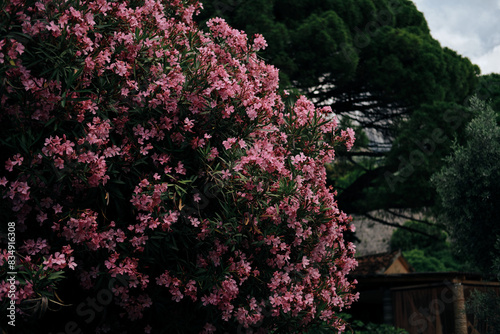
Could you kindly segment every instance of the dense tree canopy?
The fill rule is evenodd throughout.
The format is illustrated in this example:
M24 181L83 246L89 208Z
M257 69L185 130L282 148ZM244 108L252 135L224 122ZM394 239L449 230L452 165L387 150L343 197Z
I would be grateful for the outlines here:
M476 92L478 98L487 102L495 112L500 113L500 74L493 73L491 74L481 76L480 75Z
M407 0L379 1L304 0L291 2L278 0L271 1L260 0L248 2L235 2L233 6L221 6L222 3L234 3L230 1L208 2L202 16L222 15L235 27L251 33L263 33L271 47L261 55L281 70L282 88L293 86L305 92L316 101L330 104L336 113L347 114L361 122L365 128L387 129L387 120L412 112L411 107L440 100L460 102L473 91L478 68L452 50L443 47L431 37L423 14L417 11L413 3Z
M479 69L466 58L447 48L443 48L430 34L425 18L416 8L412 1L404 0L360 1L348 0L312 0L290 1L276 0L236 1L223 0L206 3L201 19L220 14L236 27L253 33L260 32L268 39L270 47L260 55L280 69L281 88L295 88L319 103L331 106L334 112L342 116L343 123L351 125L366 133L370 139L364 147L359 143L356 149L341 156L331 171L331 181L339 191L338 201L349 213L365 213L371 210L394 208L420 208L432 205L435 201L435 193L428 179L437 169L442 158L450 152L450 145L456 133L462 129L469 116L461 105L476 87Z

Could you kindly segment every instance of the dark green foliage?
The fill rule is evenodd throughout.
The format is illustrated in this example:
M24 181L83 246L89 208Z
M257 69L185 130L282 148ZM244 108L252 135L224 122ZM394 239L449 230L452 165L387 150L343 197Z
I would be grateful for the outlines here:
M412 221L408 221L403 225L421 231L434 237L429 237L425 235L416 233L406 230L395 230L392 236L390 244L393 250L401 249L402 251L406 251L414 249L427 249L431 251L436 251L448 246L446 244L447 234L438 226L427 223Z
M492 291L484 292L476 290L472 292L471 296L468 300L466 306L467 313L472 313L477 320L482 323L486 324L487 331L483 334L497 334L500 327L500 297Z
M500 156L500 128L497 124L496 116L491 108L477 98L472 98L470 102L470 109L476 116L467 127L465 145L454 144L454 153L446 159L446 166L434 176L433 181L442 202L444 218L462 257L473 263L483 272L490 272L494 261L500 254L494 247L500 235L500 227L498 223L500 216Z
M441 226L433 225L429 223L410 221L404 224L404 226L423 232L427 235L417 233L402 229L395 230L391 238L391 249L395 250L401 249L403 255L408 261L416 272L432 272L455 271L461 271L463 267L453 254L451 246L447 241L448 236Z
M496 274L496 278L500 281L500 256L498 256L493 259L493 265L492 269L494 274ZM496 254L500 254L500 237L498 237L496 242L495 247Z
M408 334L407 330L402 329L386 324L364 323L358 320L354 320L351 325L351 329L353 334Z
M355 329L354 334L409 334L406 330L398 328L396 328L392 326L384 324L379 324L369 323L356 330Z
M479 77L478 86L476 92L478 98L485 101L489 103L491 107L494 111L500 111L500 74L492 73L493 74L484 75Z
M409 334L406 330L395 327L387 324L371 323L365 323L359 320L353 320L352 315L348 314L342 314L342 318L349 321L350 323L346 328L345 333L358 334ZM330 334L335 333L331 330L325 329L311 329L305 334Z
M498 168L500 161L500 128L497 122L497 117L492 108L476 96L470 100L470 109L476 117L468 124L463 144L456 143L453 148L453 154L447 158L445 167L432 178L441 199L445 220L452 234L454 243L462 258L469 262L469 267L479 270L493 278L500 279L500 227L498 223L500 216L500 172ZM489 334L497 333L500 326L500 297L492 291L486 292L474 290L467 302L467 312L474 315L474 320L487 325L484 333ZM486 98L497 108L499 107L499 89L500 77L495 74L481 77L478 93L481 97Z
M322 1L310 0L294 1L276 0L236 1L225 0L207 4L199 19L203 21L213 16L221 16L236 28L245 30L248 34L261 33L268 40L269 48L262 53L263 57L280 69L282 76L282 88L297 87L320 102L328 102L338 114L360 110L368 119L362 121L364 125L374 128L387 128L386 119L395 119L408 112L410 107L443 99L460 102L471 92L475 85L475 76L479 69L468 60L458 55L453 51L442 47L431 36L423 14L419 12L410 0L385 1L348 1L336 0Z
M383 190L395 205L403 205L413 203L413 207L432 206L435 199L435 191L433 186L428 182L432 174L438 171L442 163L443 158L451 153L452 142L457 133L461 133L471 116L465 107L454 103L441 101L420 106L413 114L410 120L399 124L398 135L394 142L391 150L387 156L386 166L389 172L385 174L386 186Z
M470 118L464 117L462 103L475 89L479 68L452 50L443 47L431 36L425 18L409 0L303 0L297 1L275 0L223 0L207 4L199 19L204 21L213 16L222 16L232 25L251 34L262 33L270 45L260 55L280 69L281 88L295 88L321 104L331 105L335 113L360 124L357 137L363 136L363 132L371 131L369 145L358 145L356 150L344 155L342 166L334 168L330 183L339 190L338 202L349 213L364 213L372 210L392 208L417 208L433 206L435 199L435 192L429 182L429 177L439 169L443 157L451 153L450 145L457 132ZM419 141L439 139L432 151L422 154Z
M428 250L417 249L413 249L408 251L404 251L402 254L408 261L416 272L436 272L457 271L461 271L463 267L454 257L451 252L451 248L447 248L435 253Z

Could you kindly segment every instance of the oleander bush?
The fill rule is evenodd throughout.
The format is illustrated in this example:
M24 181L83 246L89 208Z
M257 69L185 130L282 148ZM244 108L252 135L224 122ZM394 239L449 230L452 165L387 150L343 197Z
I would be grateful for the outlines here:
M203 7L193 0L110 1L106 0L26 1L0 1L0 106L2 171L0 177L2 233L7 230L7 222L16 222L17 330L31 331L139 333L259 332L298 333L318 324L344 331L345 323L338 314L357 298L347 274L356 264L353 244L343 239L343 233L352 229L350 218L337 208L333 190L326 187L325 164L334 160L336 144L353 145L353 130L340 130L330 108L318 109L303 96L288 106L278 88L278 69L266 64L256 53L267 45L260 34L249 38L217 18L208 21L206 32L195 24L192 17ZM2 239L1 274L9 273L7 241ZM8 307L8 283L2 280L0 292L1 307ZM56 321L48 321L53 314L65 314Z

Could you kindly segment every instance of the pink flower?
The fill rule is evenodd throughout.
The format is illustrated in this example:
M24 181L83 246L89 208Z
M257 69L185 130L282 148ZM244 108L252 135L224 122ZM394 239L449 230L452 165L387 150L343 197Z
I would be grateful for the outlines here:
M253 49L256 51L258 51L266 48L268 45L266 41L262 35L260 34L256 34L254 37L253 45Z
M14 60L15 59L17 59L17 56L22 54L23 53L24 53L25 48L23 44L20 43L15 40L11 39L12 46L8 52L9 57Z
M15 164L11 159L8 159L5 164L5 169L10 172L14 171L13 170L13 166L14 168Z
M190 217L189 220L190 218L191 223L194 227L198 227L200 224L200 223L199 219L194 217Z
M202 334L208 334L216 332L216 327L210 323L206 323L203 329Z
M54 163L55 167L59 168L60 169L64 169L64 160L59 157L55 157L57 158L54 158Z
M350 228L350 219L338 209L332 189L327 188L325 163L335 158L334 143L343 142L350 148L355 140L353 130L339 131L328 107L318 108L303 96L291 107L285 104L278 90L279 77L277 69L265 63L255 52L268 46L262 35L255 35L250 42L244 32L231 28L222 18L208 20L209 31L200 30L192 18L201 7L194 1L165 1L147 0L135 5L125 1L93 0L55 8L43 0L23 8L22 1L12 0L6 11L16 10L15 19L30 39L59 43L63 34L75 43L68 57L81 60L82 70L76 72L71 86L31 71L30 57L23 57L33 43L25 45L9 38L0 39L0 62L9 62L5 74L11 83L0 99L7 121L47 133L28 153L14 152L3 160L9 177L0 177L4 199L15 216L19 237L26 241L19 248L26 266L42 266L48 273L75 270L81 286L89 288L102 280L126 281L110 288L124 326L133 321L147 333L157 324L153 309L157 297L149 294L153 290L168 290L166 303L192 303L194 307L211 306L215 322L251 329L261 324L307 324L321 316L331 328L342 328L336 321L337 312L357 299L347 275L356 264L353 244L343 241L343 233ZM34 297L33 286L19 287L18 301ZM63 179L47 177L54 168L64 171ZM215 326L206 322L203 333L216 332ZM102 194L100 202L92 206L91 194ZM44 224L37 226L28 227L32 217ZM0 252L0 264L7 261L6 252ZM267 292L257 298L251 291ZM188 254L179 247L190 247ZM26 101L34 102L26 110ZM52 293L48 287L40 293ZM34 232L38 239L28 239Z
M235 138L228 138L227 140L223 141L223 146L224 146L226 150L228 150L236 143L237 139Z
M310 262L305 255L304 257L303 255L302 262L302 267L305 268L308 266L309 266Z
M73 250L70 245L67 245L62 247L62 253L67 254L65 255L69 255L73 253Z
M52 269L56 271L58 271L66 267L67 264L65 255L60 253L61 252L56 252L55 254L51 255L48 259L43 262L43 265L45 265L44 270ZM73 268L77 265L73 262L73 260L72 256L69 260L69 262L71 267Z
M37 222L41 223L40 224L47 220L47 214L44 212L40 212L42 213L39 213L36 217Z
M208 157L207 158L208 161L213 161L217 156L218 158L219 153L216 147L212 147L210 151L210 153Z
M47 243L47 241L48 240L39 238L35 241L32 239L26 240L23 246L19 248L24 252L31 255L35 255L39 253L44 254L48 254L50 248Z
M54 212L56 214L58 213L62 213L62 206L59 204L57 204L53 206Z
M187 174L186 173L186 168L185 170L184 165L183 163L179 161L177 167L175 169L176 173L183 175Z
M57 38L57 37L61 36L61 30L59 26L52 21L46 26L47 31L52 31L52 33L53 37Z
M127 76L128 72L128 67L129 65L124 62L120 60L117 60L116 63L112 64L110 67L110 68L114 68L115 73L121 76Z
M249 120L253 120L257 118L258 114L258 113L255 109L255 108L250 107L248 108L247 108L246 112L248 116L251 119Z
M192 132L192 129L194 125L194 122L188 118L187 117L184 121L184 124L183 129L188 132Z
M223 118L229 118L230 116L234 111L234 106L230 105L228 106L226 106L223 112Z
M341 137L345 142L345 143L347 150L350 150L354 144L355 138L355 133L353 129L352 128L348 128L347 131L341 130Z
M24 159L21 155L21 154L18 153L12 157L12 161L10 158L6 161L6 168L8 171L12 171L14 166L18 165L21 166Z
M77 265L74 261L74 257L72 256L67 260L67 264L69 268L73 270L75 269Z

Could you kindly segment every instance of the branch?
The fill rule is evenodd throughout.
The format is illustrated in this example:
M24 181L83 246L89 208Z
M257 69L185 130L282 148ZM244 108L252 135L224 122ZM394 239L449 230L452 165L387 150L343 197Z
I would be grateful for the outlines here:
M354 156L362 156L377 157L381 157L385 156L387 152L381 152L363 151L359 151L355 152L350 151L346 152L342 152L339 156L353 157Z
M364 216L369 219L382 224L399 228L406 230L426 236L435 240L440 240L435 236L431 235L422 231L409 227L395 223L391 223L386 221L379 218L377 218L367 213L363 213Z
M355 213L359 212L352 204L362 196L363 189L365 189L376 179L382 175L386 171L385 166L381 166L374 169L369 170L360 176L352 183L339 194L337 198L340 207L342 207L344 211L351 213Z
M437 227L446 232L448 232L445 225L441 223L433 223L426 220L419 219L413 218L415 217L408 216L392 211L389 209L385 209L387 212L395 216L407 219L425 224L429 226L432 226Z
M397 213L389 209L385 209L387 212L395 216L413 221L418 222L425 224L429 226L439 226L439 225L432 223L426 220L419 219L399 213Z

